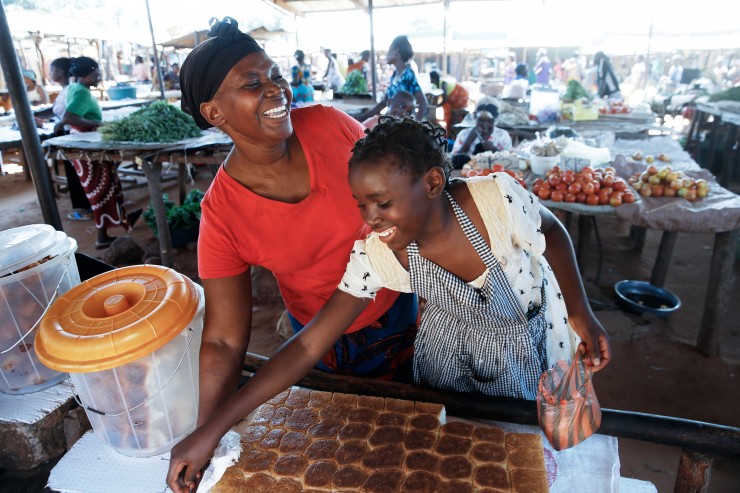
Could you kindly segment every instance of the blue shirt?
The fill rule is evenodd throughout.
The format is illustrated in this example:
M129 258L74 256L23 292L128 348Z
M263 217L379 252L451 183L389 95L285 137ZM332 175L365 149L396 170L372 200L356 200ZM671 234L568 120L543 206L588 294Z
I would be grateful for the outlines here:
M387 102L391 100L399 90L404 90L412 94L416 94L416 91L421 91L421 88L412 69L407 65L403 72L398 76L397 71L392 75L390 84L386 91Z

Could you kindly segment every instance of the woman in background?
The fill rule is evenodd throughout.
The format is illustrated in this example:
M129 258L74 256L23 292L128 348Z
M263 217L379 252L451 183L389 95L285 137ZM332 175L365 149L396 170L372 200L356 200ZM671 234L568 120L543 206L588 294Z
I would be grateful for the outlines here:
M622 96L618 79L609 58L603 52L599 51L594 56L593 63L596 68L596 75L597 93L599 97L614 100L622 100Z
M107 230L112 227L119 226L129 232L142 212L140 208L127 216L124 206L124 200L121 185L115 170L117 165L108 161L96 162L85 160L71 160L91 205L97 231L96 249L107 248L116 239L108 235ZM71 132L85 132L97 130L102 124L102 111L90 88L98 85L102 81L98 63L89 57L80 57L71 59L69 74L77 79L75 83L70 84L66 97L67 103L62 121L71 127Z
M24 78L24 82L26 86L28 102L32 105L45 104L49 102L48 96L42 85L37 83L35 71L29 70L23 70L22 73Z
M452 121L452 115L454 110L465 110L468 104L469 94L467 90L460 84L455 81L453 77L446 77L442 80L438 71L431 71L429 75L431 83L442 90L442 106L444 114L445 128L449 136L450 130L455 122Z
M387 53L386 58L388 64L395 67L395 71L391 77L390 84L386 90L385 99L359 118L360 122L380 113L383 109L387 107L390 101L399 90L404 90L414 95L417 103L416 120L421 120L425 119L427 111L427 103L426 98L418 83L416 76L409 62L414 54L413 49L409 41L407 36L398 36L392 42Z
M311 66L305 62L305 53L301 50L296 50L294 54L297 64L291 68L291 73L292 77L291 82L291 86L293 94L293 102L310 102L314 100L314 90L311 84Z

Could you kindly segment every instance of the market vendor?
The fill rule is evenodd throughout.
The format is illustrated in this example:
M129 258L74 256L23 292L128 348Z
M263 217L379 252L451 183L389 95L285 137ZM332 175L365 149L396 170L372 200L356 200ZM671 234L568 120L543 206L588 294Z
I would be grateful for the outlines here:
M442 91L442 106L444 114L445 128L449 136L453 123L453 111L466 110L468 105L469 93L462 85L458 83L451 77L447 77L441 78L439 72L435 71L430 71L430 82Z
M235 146L219 171L201 204L202 210L198 248L199 273L205 291L206 309L200 356L199 428L172 451L171 471L181 457L200 452L202 432L227 399L236 392L251 331L252 305L250 266L263 266L275 275L295 333L300 331L329 299L344 273L347 257L364 224L348 184L348 162L353 145L365 134L361 124L341 111L320 104L291 109L292 90L277 65L251 37L239 31L236 20L226 18L212 26L209 39L194 49L187 57L181 70L182 106L202 129L215 126L230 136ZM414 295L383 290L316 366L325 371L388 379L397 378L411 367L418 312ZM167 480L174 491L183 491L180 487Z
M45 104L49 102L49 98L43 86L37 82L37 78L35 72L31 70L23 70L22 73L27 93L27 97L30 104L33 105Z
M97 231L96 249L108 248L116 238L108 235L108 229L119 226L129 233L142 212L140 208L127 215L124 205L124 199L121 185L114 164L109 161L94 161L78 159L71 161L83 187L92 209L92 214ZM102 79L98 63L92 59L84 56L70 59L69 75L76 78L76 82L69 85L66 95L66 107L62 119L63 124L70 126L72 133L95 131L102 125L102 111L90 88L98 85Z
M498 116L498 108L493 104L484 104L478 106L475 113L476 123L475 127L462 130L457 135L452 151L452 161L455 169L459 169L470 160L472 155L488 151L503 151L512 149L512 139L505 130L495 127L495 121Z

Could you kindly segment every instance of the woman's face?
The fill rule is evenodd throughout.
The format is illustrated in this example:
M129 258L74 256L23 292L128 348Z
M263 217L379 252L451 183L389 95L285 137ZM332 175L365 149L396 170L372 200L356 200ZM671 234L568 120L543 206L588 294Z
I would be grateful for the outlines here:
M495 119L490 111L479 111L477 115L476 124L476 129L478 133L484 136L489 136L492 132L494 127Z
M400 61L400 57L398 48L392 45L389 49L386 56L386 60L388 64L394 64Z
M98 85L102 79L100 69L96 68L89 74L83 77L78 78L78 82L83 85L87 87L94 87Z
M211 102L206 104L212 104L223 120L217 124L234 138L233 133L258 142L271 141L279 142L288 138L293 132L290 116L290 109L292 94L289 83L282 75L278 66L263 52L254 52L241 59L228 73Z
M396 251L402 251L413 241L419 239L426 223L428 209L424 206L428 201L423 179L415 178L399 170L395 164L389 161L380 164L371 163L358 165L349 170L349 183L353 196L357 201L363 220L378 234L381 241Z

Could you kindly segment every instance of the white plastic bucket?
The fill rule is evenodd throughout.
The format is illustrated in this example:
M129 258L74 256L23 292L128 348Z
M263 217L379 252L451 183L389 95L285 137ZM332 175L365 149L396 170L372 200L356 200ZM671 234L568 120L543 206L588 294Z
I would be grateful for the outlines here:
M55 298L81 282L74 254L77 249L77 242L72 238L48 225L30 225L0 232L0 304L0 392L8 394L24 394L39 391L57 384L65 378L65 374L46 367L38 360L34 345L34 338L38 328L38 323Z
M543 156L531 155L530 160L530 166L533 173L537 175L545 175L547 171L548 171L558 164L561 156Z

